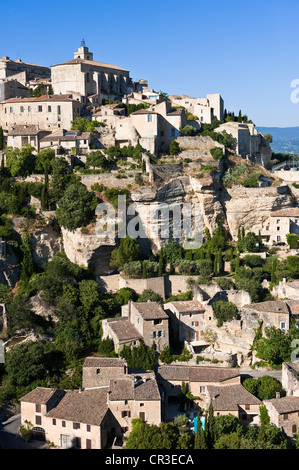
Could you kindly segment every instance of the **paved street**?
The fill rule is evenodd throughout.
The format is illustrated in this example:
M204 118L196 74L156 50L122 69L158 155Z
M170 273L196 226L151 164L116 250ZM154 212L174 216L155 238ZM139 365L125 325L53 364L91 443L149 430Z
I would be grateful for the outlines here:
M19 414L10 418L4 422L0 422L0 448L7 449L31 449L42 448L46 446L46 444L42 442L36 441L31 442L33 443L28 443L23 440L18 434L18 430L20 426L21 422L21 415Z
M248 377L256 378L261 377L265 375L269 375L274 377L280 381L282 380L282 371L280 370L258 370L252 369L249 367L243 367L245 368L240 367L239 372L240 370L240 374L246 378Z

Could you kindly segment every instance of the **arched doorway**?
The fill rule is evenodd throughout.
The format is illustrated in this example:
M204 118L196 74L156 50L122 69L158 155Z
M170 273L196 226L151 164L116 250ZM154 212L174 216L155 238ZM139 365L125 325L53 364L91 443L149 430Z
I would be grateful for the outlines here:
M35 440L44 441L46 440L46 436L45 431L43 428L39 427L33 427L32 432L32 439Z

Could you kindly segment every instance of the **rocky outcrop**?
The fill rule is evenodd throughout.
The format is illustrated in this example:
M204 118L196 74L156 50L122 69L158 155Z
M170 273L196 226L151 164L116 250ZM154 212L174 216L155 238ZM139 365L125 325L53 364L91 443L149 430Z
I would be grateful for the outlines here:
M62 250L63 246L61 235L55 226L51 223L47 223L45 226L36 228L32 233L31 238L34 262L40 267L41 267L47 262L53 259L56 254Z
M32 297L31 298L31 309L35 314L43 317L48 320L50 319L55 322L59 320L55 312L55 307L47 305L42 299L40 292L39 294Z
M19 278L20 268L18 259L14 251L12 246L4 240L0 239L0 284L3 284L13 289Z
M109 264L111 253L117 243L108 239L104 240L96 234L84 234L79 228L73 231L69 231L63 228L62 229L63 248L69 260L76 264L86 267L93 267L96 274L107 274L112 271Z
M288 186L253 188L246 188L242 186L235 186L232 188L221 191L219 200L225 211L228 227L233 239L237 240L238 230L239 227L244 227L245 232L253 231L257 233L268 225L270 212L291 206L292 203L291 196Z

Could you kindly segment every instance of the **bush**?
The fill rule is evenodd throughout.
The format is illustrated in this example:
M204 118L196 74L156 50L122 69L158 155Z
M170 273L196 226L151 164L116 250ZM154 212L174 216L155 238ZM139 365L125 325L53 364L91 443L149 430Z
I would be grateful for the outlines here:
M219 301L212 304L214 315L217 320L217 326L220 327L222 326L224 322L226 322L230 321L234 318L236 317L238 311L236 305L231 302Z
M287 242L291 249L296 249L298 248L299 236L296 234L287 234L286 236Z
M210 152L212 156L214 161L220 160L223 156L223 151L222 149L218 147L215 147L210 149Z

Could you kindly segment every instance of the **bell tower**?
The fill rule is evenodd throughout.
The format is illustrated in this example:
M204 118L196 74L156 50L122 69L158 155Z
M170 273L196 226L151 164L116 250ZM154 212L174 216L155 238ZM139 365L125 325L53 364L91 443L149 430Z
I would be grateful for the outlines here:
M83 40L82 38L81 45L78 49L78 51L74 53L74 59L78 59L91 60L92 62L93 58L93 53L89 51L88 47L86 47L84 38Z

